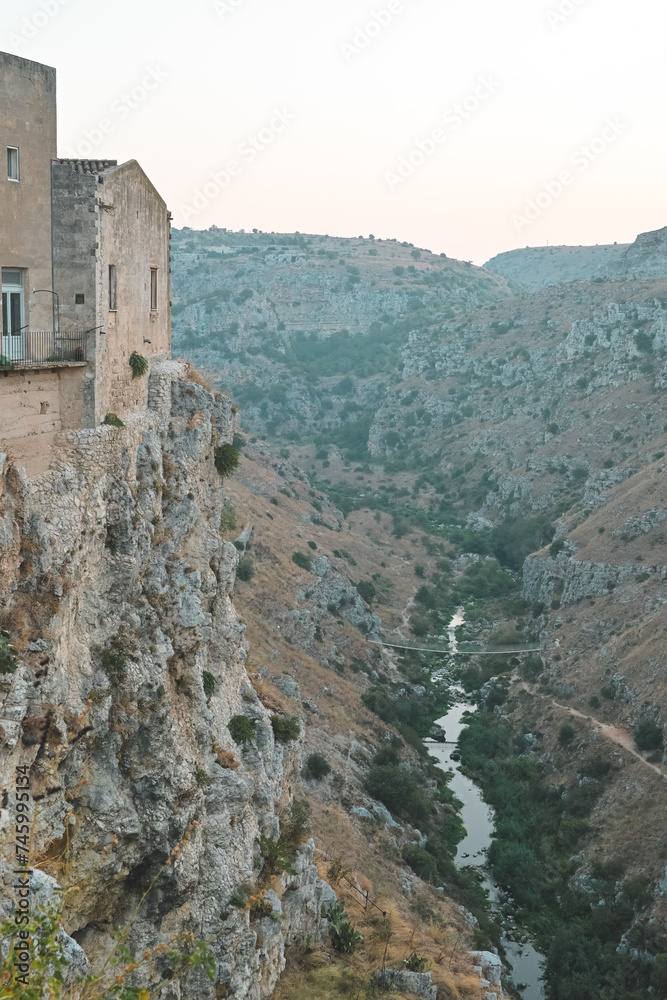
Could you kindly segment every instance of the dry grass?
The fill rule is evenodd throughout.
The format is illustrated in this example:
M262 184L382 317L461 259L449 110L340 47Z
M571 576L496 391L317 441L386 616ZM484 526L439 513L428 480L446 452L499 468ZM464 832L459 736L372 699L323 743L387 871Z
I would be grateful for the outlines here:
M228 769L234 771L238 769L241 763L236 758L232 752L219 748L216 753L216 758L219 765L224 769Z
M187 372L186 377L188 381L195 383L199 385L209 392L213 391L212 385L208 377L196 369L194 365L188 362L187 365Z
M250 674L250 679L261 703L270 711L287 715L290 715L290 709L285 698L281 696L275 688L259 678L257 675Z
M11 605L0 610L0 627L10 632L13 643L19 651L23 650L28 643L43 636L52 619L59 609L60 600L55 594L46 592L39 594L33 592L25 591L17 594Z

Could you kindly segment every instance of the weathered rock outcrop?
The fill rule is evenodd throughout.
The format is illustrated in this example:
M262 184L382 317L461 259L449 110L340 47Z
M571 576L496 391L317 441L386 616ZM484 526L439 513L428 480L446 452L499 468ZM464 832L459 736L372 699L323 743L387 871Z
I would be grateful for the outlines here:
M667 276L667 227L658 230L647 232L639 235L634 243L629 246L620 256L608 262L602 264L598 273L613 281L632 279L651 280L660 279Z
M186 931L209 943L216 960L216 986L198 972L183 989L176 981L163 995L209 997L227 995L254 1000L270 995L282 969L285 944L327 928L321 907L334 896L313 865L313 843L301 848L293 871L273 879L274 914L256 920L229 901L241 884L255 882L262 866L258 836L278 838L281 812L289 805L288 787L299 765L299 743L277 744L268 713L258 699L245 670L247 644L230 597L239 553L219 533L223 489L213 461L215 445L231 440L236 426L230 402L188 380L186 366L167 361L151 373L149 410L118 429L107 427L64 434L49 471L28 481L21 469L0 462L0 519L2 626L10 630L21 657L14 673L0 677L0 729L3 787L8 788L16 765L29 767L32 796L40 798L34 847L45 863L57 858L63 881L79 887L67 896L65 927L93 961L109 951L113 927L126 923L151 885L133 926L132 948L138 956ZM226 723L241 714L255 726L255 740L245 751L232 740ZM14 827L11 796L0 816L4 833ZM1 861L7 886L12 865L7 855ZM12 901L5 892L2 913L9 913Z

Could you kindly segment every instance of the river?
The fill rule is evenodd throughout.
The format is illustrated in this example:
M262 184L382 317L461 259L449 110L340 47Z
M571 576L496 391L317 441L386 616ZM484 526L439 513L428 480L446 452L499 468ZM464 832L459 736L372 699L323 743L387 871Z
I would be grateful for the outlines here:
M449 785L462 804L461 817L467 834L459 844L455 860L457 867L472 866L480 869L493 911L499 914L506 897L492 879L486 864L486 851L490 845L494 827L494 813L492 808L484 802L481 791L474 782L463 774L451 757L464 726L463 715L476 709L465 700L465 693L460 688L452 688L459 698L446 715L435 722L444 730L448 742L444 744L427 740L429 751L443 771L455 774ZM543 956L536 951L521 930L505 919L503 923L503 943L514 981L519 987L523 1000L544 1000L544 991L541 979ZM451 621L449 630L451 652L456 653L455 628L465 622L462 608Z

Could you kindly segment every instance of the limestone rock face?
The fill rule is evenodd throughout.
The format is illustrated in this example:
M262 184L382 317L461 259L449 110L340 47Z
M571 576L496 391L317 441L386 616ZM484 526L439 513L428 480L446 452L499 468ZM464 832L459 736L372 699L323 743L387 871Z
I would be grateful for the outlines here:
M610 280L624 280L636 278L643 280L661 279L667 276L667 227L662 229L641 234L637 238L621 255L601 265L599 273Z
M233 997L257 1000L270 994L283 967L285 945L299 936L327 930L322 912L331 894L312 863L313 844L302 847L293 875L282 875L273 882L275 918L252 920L248 909L239 911L229 901L241 884L255 882L262 866L257 838L279 836L279 812L288 805L288 786L299 766L300 744L276 745L267 711L258 700L245 669L247 644L231 598L239 553L218 533L224 491L213 461L213 448L232 439L236 425L230 401L188 380L185 366L166 361L151 372L148 411L129 420L124 429L106 427L63 434L49 471L30 480L3 458L0 464L0 595L3 627L10 629L21 658L15 673L0 677L0 701L3 787L10 787L16 765L29 766L32 795L41 795L35 842L37 854L56 858L69 843L65 883L79 887L68 896L65 925L71 950L81 945L92 962L109 952L112 930L130 919L143 894L152 886L134 922L131 943L137 956L185 931L209 942L216 958L216 984L227 984ZM164 996L213 998L216 986L199 973L184 984L174 983ZM227 723L239 714L255 722L256 740L245 751L232 740ZM1 858L6 886L11 878L11 858ZM3 809L0 825L8 832L11 813ZM2 915L12 910L8 894L3 892Z

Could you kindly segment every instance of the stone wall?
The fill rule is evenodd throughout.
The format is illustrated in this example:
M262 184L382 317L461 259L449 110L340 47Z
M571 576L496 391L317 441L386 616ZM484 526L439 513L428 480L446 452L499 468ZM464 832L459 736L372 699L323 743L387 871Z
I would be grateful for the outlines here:
M24 282L26 294L26 322L35 330L49 330L53 328L52 296L42 294L31 296L32 289L52 289L51 258L51 158L56 156L56 73L55 69L0 51L0 132L2 139L0 170L0 267L25 268ZM19 147L20 179L18 183L8 180L4 148L10 145Z
M55 857L67 838L70 858L65 880L78 888L68 895L65 928L93 961L109 951L114 927L127 921L155 876L158 880L140 910L130 942L137 954L169 942L169 935L190 932L209 942L216 958L216 984L199 975L163 991L164 998L230 996L258 1000L271 994L283 966L285 943L327 930L322 907L334 897L312 863L312 845L303 846L292 874L274 879L270 899L280 919L256 919L230 902L234 890L257 879L262 863L257 842L260 833L276 839L300 762L300 743L276 744L268 713L257 697L245 669L247 644L231 598L238 552L218 534L224 489L212 462L215 442L230 441L236 428L230 402L187 380L184 366L166 362L154 367L148 391L153 409L130 416L124 428L99 427L60 434L50 470L31 479L18 467L0 461L0 627L9 628L21 657L16 673L0 677L0 732L3 784L21 763L30 767L32 794L43 794L36 831L36 847L43 857ZM233 742L226 723L237 714L254 720L257 739L246 751ZM164 861L189 830L189 836L167 868ZM0 857L6 879L11 879L11 858ZM0 827L7 833L11 814L0 811ZM204 671L214 680L214 692L204 692ZM5 914L11 906L5 892L0 909Z
M98 192L99 199L105 206L100 215L100 252L97 289L99 322L105 324L106 336L98 341L97 368L96 418L98 422L110 411L123 415L145 409L147 402L147 382L134 379L128 363L131 352L136 351L153 362L169 356L171 351L169 250L170 224L168 208L135 160L104 173ZM117 266L118 309L114 314L108 311L108 270L111 263ZM158 268L158 309L151 312L150 291L151 268Z
M14 464L24 467L29 477L47 471L51 462L56 436L62 430L82 426L82 395L85 370L82 366L55 370L37 370L11 371L0 377L0 449L10 453Z

